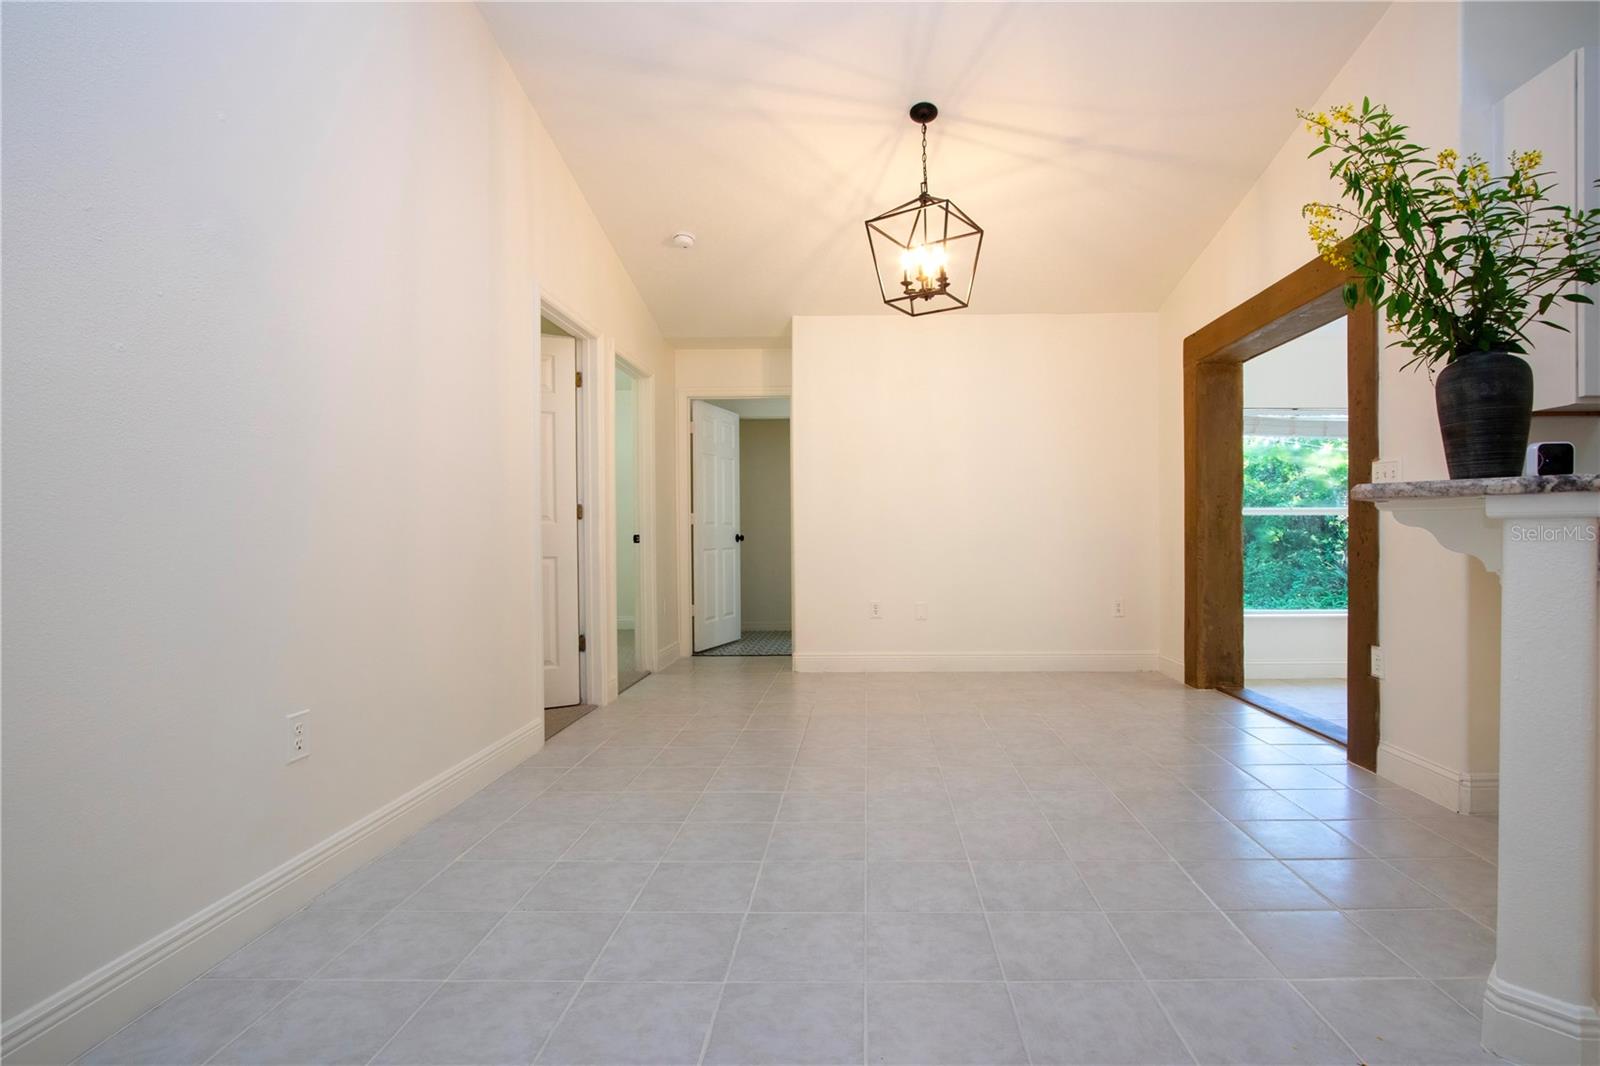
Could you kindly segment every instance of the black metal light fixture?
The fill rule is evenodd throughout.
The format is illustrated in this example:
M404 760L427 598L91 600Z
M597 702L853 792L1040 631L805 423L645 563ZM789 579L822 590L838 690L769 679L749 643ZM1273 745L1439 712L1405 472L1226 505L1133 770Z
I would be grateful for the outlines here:
M886 304L912 317L968 307L984 230L950 200L934 197L928 192L927 129L939 112L934 104L921 101L910 108L909 117L922 127L922 182L918 196L865 222L881 296Z

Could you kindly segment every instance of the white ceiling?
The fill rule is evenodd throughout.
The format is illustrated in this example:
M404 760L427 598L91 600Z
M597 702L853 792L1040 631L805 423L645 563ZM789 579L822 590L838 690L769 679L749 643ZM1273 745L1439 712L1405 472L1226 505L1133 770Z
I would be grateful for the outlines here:
M1154 310L1297 124L1292 109L1321 102L1317 97L1382 12L1382 4L1311 3L937 4L482 4L502 48L666 335L673 338L780 338L795 314L895 313L879 303L862 220L915 195L918 183L918 129L905 115L910 103L929 98L942 109L930 132L931 192L950 197L986 229L973 308L988 313ZM696 233L698 245L685 253L668 244L679 229Z

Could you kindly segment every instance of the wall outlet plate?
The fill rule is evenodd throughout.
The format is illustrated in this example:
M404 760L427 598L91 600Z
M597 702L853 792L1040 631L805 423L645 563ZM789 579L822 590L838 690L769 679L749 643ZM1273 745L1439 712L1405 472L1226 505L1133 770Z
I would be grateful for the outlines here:
M293 763L309 757L309 708L286 715L285 756L285 764Z
M1401 461L1397 459L1377 459L1372 462L1370 476L1372 483L1392 483L1402 480L1401 469Z
M914 606L914 616L916 620L923 621L927 620L929 616L928 609L928 604L925 602L917 602Z
M1384 678L1385 665L1383 652L1380 646L1370 646L1370 674L1373 678L1380 679Z
M868 615L869 619L882 619L881 601L869 601L868 610Z

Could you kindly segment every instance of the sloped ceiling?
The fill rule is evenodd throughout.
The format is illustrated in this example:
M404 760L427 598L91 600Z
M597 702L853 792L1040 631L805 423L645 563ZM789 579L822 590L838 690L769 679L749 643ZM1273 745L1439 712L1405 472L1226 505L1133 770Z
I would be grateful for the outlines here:
M905 115L910 103L927 98L942 110L930 133L931 192L952 198L987 229L973 307L983 313L1134 311L1155 309L1296 125L1293 108L1311 104L1381 14L1384 5L1352 3L1168 4L481 4L498 41L667 336L696 339L781 337L794 314L893 313L878 301L862 220L917 193L919 130ZM697 235L693 251L672 248L669 238L682 229Z

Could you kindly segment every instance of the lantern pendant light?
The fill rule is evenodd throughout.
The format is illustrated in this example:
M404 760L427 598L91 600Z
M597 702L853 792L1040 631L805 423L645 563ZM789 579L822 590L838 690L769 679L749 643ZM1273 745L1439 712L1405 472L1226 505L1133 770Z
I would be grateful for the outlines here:
M984 231L952 201L935 197L928 192L927 129L939 112L933 103L921 102L912 106L909 115L922 129L922 183L918 196L865 222L881 296L885 304L913 317L968 307Z

